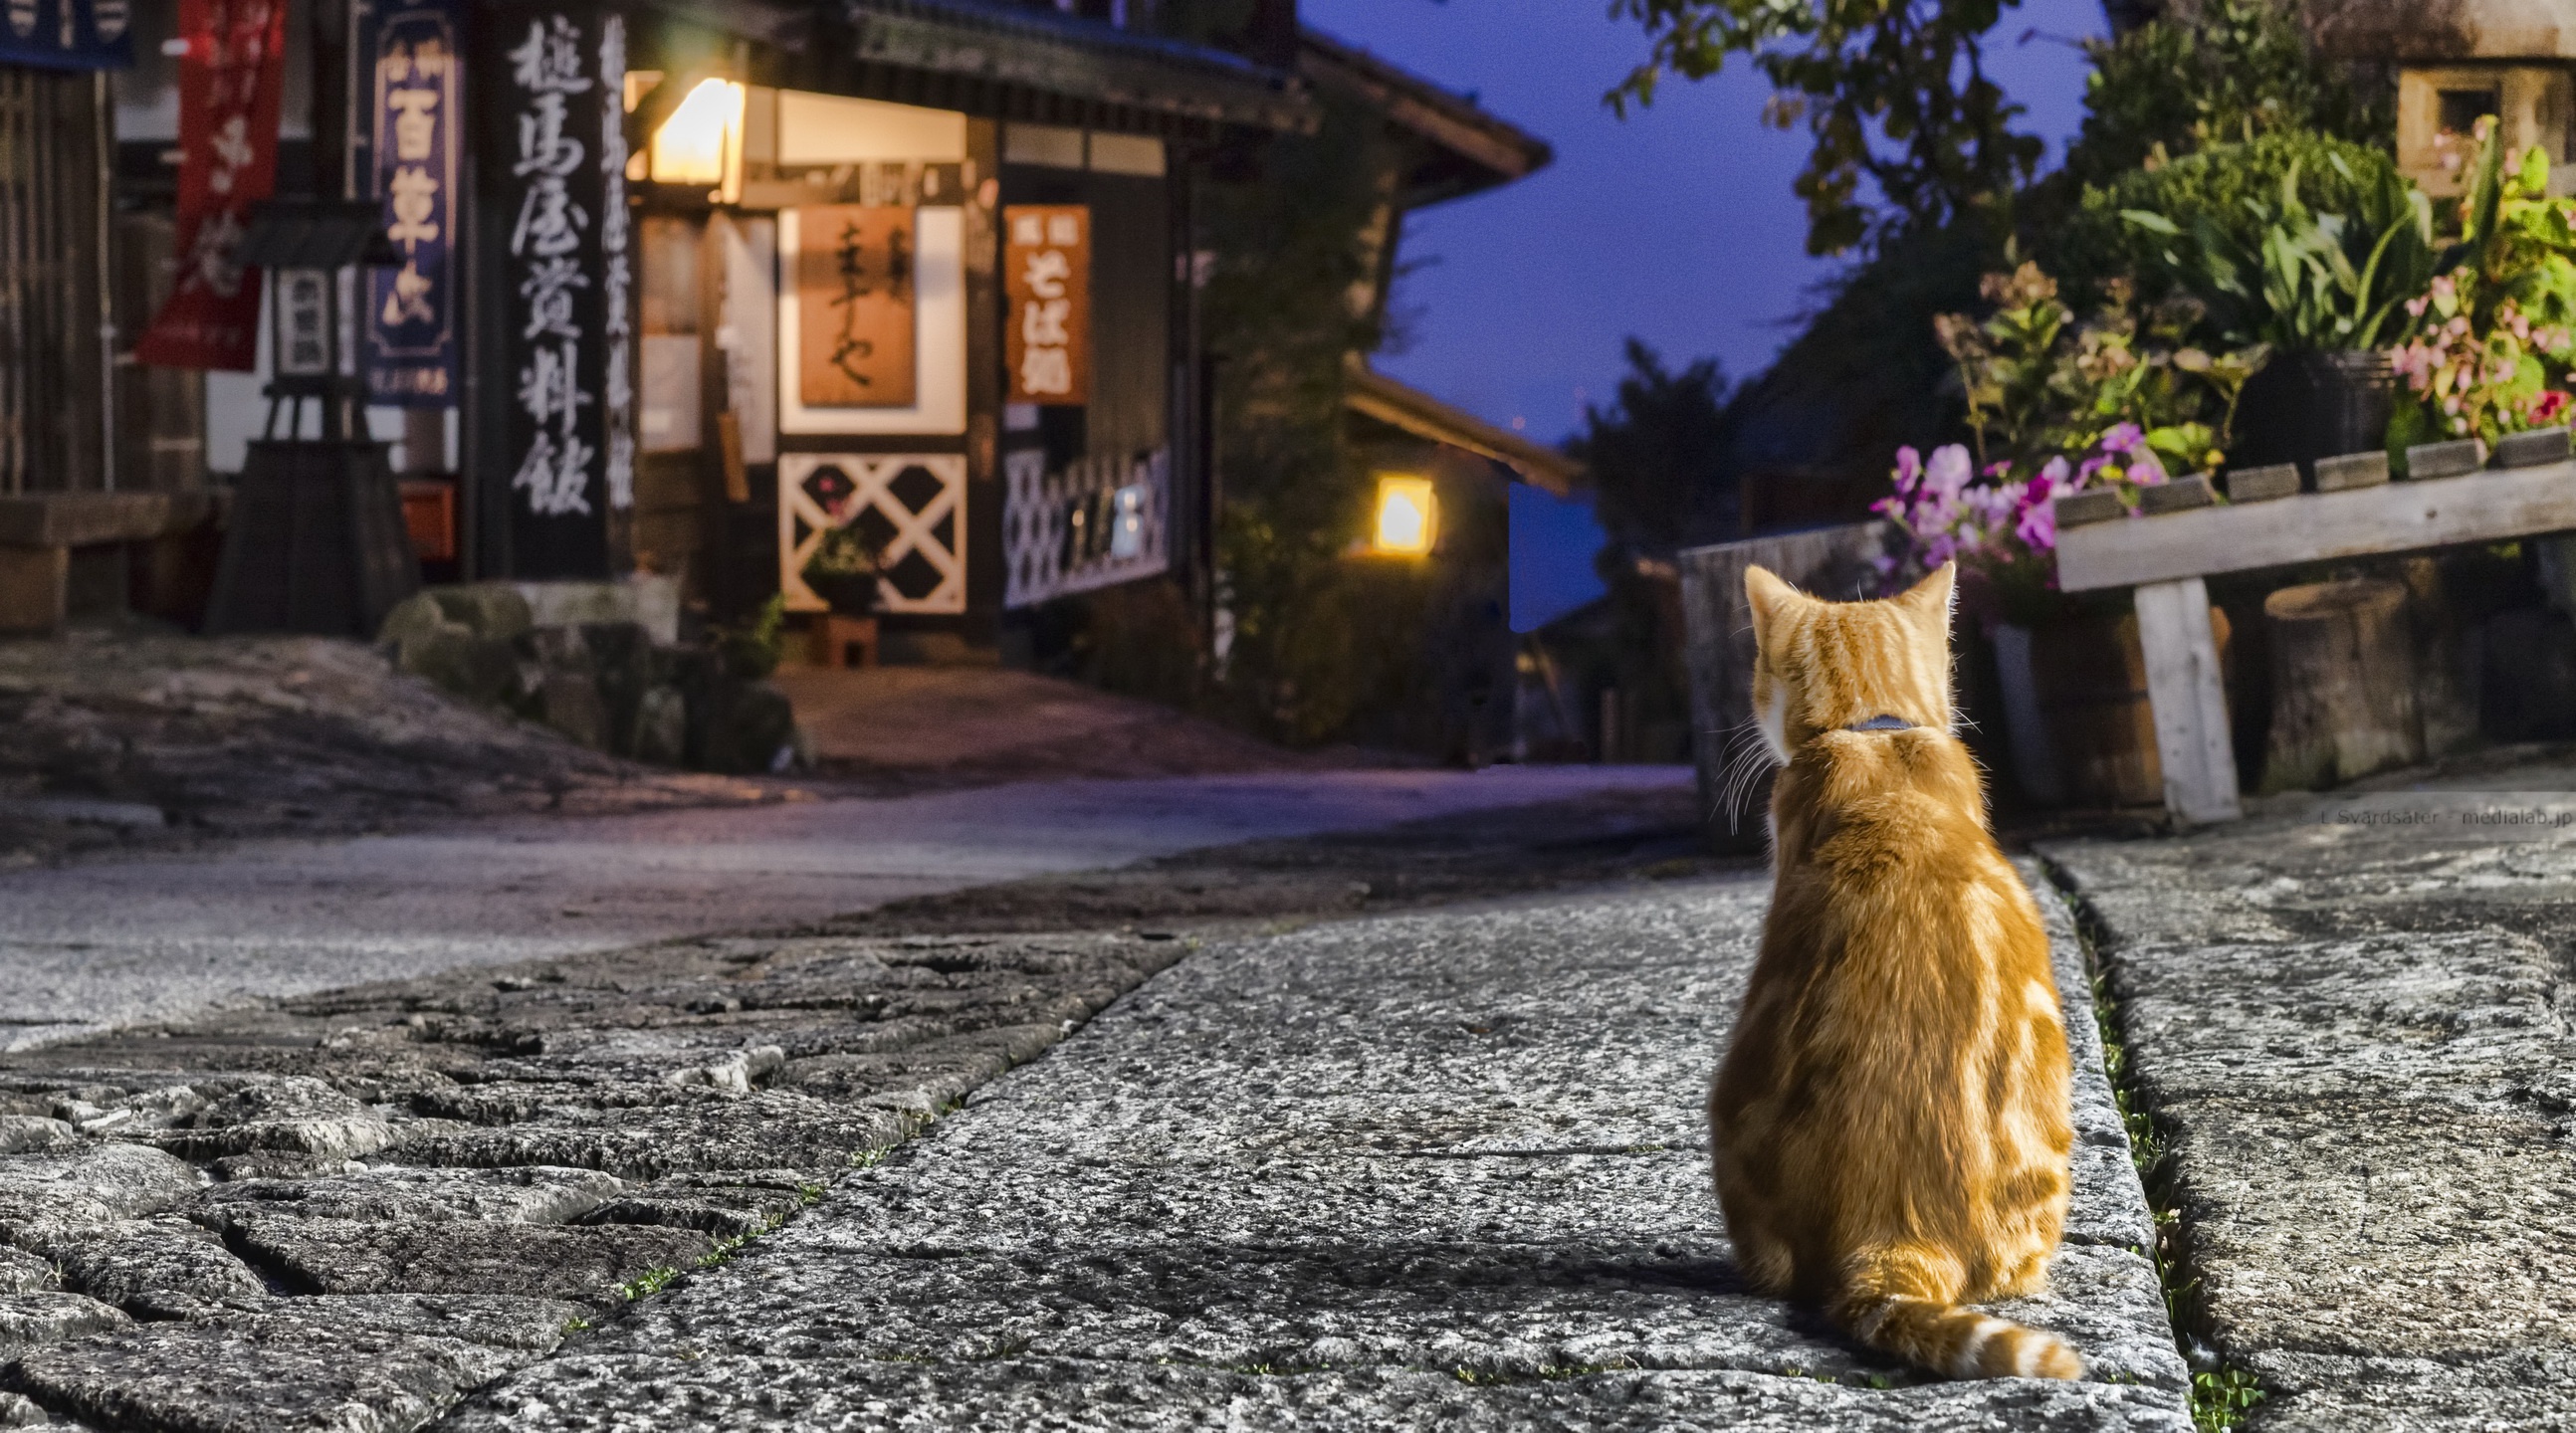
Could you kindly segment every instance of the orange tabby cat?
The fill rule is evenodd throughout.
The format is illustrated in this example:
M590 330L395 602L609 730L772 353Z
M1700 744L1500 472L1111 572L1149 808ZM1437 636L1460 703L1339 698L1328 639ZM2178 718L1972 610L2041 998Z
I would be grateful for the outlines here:
M2059 1338L1961 1306L2040 1290L2069 1200L2070 1060L2043 927L2031 897L1988 833L1980 775L1952 731L1948 632L1954 573L1948 566L1893 600L1836 604L1806 597L1758 566L1745 574L1758 648L1753 709L1780 769L1771 806L1776 884L1758 962L1709 1100L1715 1179L1739 1267L1758 1290L1812 1301L1859 1341L1948 1376L2080 1377L2081 1361Z

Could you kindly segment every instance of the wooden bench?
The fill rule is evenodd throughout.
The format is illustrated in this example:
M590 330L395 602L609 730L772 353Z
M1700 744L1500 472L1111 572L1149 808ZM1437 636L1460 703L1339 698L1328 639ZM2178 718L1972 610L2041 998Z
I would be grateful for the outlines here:
M2213 575L2434 548L2576 532L2576 461L2538 466L2126 518L2060 530L2057 547L2059 584L2067 592L2130 588L2134 596L2169 812L2186 824L2233 820L2243 812L2204 579Z
M219 499L212 491L172 493L48 493L0 497L0 634L38 635L55 633L72 614L124 610L133 591L143 590L147 611L161 604L150 600L164 576L184 583L175 570L188 566L187 554L167 549L214 518Z

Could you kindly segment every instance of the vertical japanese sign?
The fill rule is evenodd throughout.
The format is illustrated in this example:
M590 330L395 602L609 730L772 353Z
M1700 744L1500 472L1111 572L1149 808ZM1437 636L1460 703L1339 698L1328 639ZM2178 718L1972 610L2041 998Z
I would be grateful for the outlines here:
M1088 205L1014 205L1005 207L1005 285L1009 308L1006 341L1011 403L1079 405L1089 402L1091 374L1091 225Z
M131 64L131 43L128 36L129 0L9 0L0 16L0 62L68 69L122 68Z
M908 207L833 205L802 208L798 214L799 248L796 267L801 401L808 407L913 407L918 401L914 211Z
M484 27L493 51L480 73L493 76L494 169L505 234L495 277L503 289L504 320L498 343L510 380L503 461L508 465L513 562L521 576L598 576L609 567L607 514L631 508L634 465L630 221L626 210L624 117L625 25L620 15L547 8Z
M258 271L238 266L234 257L251 209L274 191L279 113L284 74L286 0L180 0L179 33L188 48L179 65L181 151L175 244L179 267L172 291L134 348L138 362L165 366L246 371L255 367L260 300Z
M373 57L373 139L375 194L383 203L387 237L404 258L400 268L368 270L365 309L364 369L371 402L398 406L443 408L454 402L459 304L451 288L460 150L458 16L455 0L412 0L377 13L366 53Z

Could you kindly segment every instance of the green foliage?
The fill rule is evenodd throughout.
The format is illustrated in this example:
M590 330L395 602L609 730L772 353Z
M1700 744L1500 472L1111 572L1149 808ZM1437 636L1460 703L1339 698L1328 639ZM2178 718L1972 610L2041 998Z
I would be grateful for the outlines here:
M2218 1373L2194 1373L2192 1387L2192 1410L2195 1427L2203 1433L2230 1433L2241 1426L2254 1404L2266 1397L2252 1374L2239 1370L2225 1370Z
M2246 143L2222 144L2086 193L2081 214L2058 246L2095 280L2135 274L2148 294L2187 293L2208 307L2211 332L2221 341L2296 349L2350 349L2393 341L2403 332L2402 304L2423 291L2437 269L2429 208L2382 150L2304 132L2283 131Z
M661 1291L680 1277L681 1270L670 1266L660 1266L647 1270L633 1279L617 1286L619 1294L630 1302L639 1300Z
M2204 212L2187 214L2188 231L2170 214L2144 209L2123 211L2122 219L2162 244L2158 256L2177 283L2209 305L2214 328L2231 341L2310 351L2371 350L2400 337L2410 322L2402 307L2425 292L2437 268L2430 202L2390 165L2378 166L2353 194L2349 212L2319 212L2300 199L2300 166L2295 162L2281 180L2276 200L2243 199L2242 210L2262 226L2250 244L2231 231L2241 227Z
M2113 284L2095 317L2079 325L2051 279L2034 263L2024 263L2015 273L1989 275L1982 292L1994 309L1982 323L1956 313L1936 318L1935 333L1956 364L1981 471L1997 464L2027 475L2052 458L2095 451L2116 425L2135 425L2168 472L2188 472L2222 464L2240 391L2268 355L2260 345L2214 355L2191 344L2188 336L2201 317L2198 305L2187 299L2168 300L2138 313L2124 284Z
M1621 379L1612 405L1586 405L1583 432L1568 444L1569 452L1584 463L1598 521L1614 542L1634 547L1668 547L1697 536L1730 537L1734 534L1710 529L1727 527L1724 457L1724 400L1728 384L1716 360L1704 357L1675 372L1644 342L1631 336L1624 348L1630 371Z
M713 635L718 652L730 673L748 680L761 680L773 673L784 655L785 594L773 592L748 624L715 628Z
M2282 131L2306 131L2384 146L2394 130L2391 115L2361 98L2341 68L2314 55L2293 9L2275 0L2208 0L2189 15L2169 13L2110 40L2088 40L2084 46L2095 67L2087 82L2087 114L2081 134L2066 156L2065 171L2078 185L2100 186L2138 169L2220 143L2239 143Z
M1639 22L1650 41L1650 55L1607 98L1618 112L1651 103L1666 73L1698 81L1720 73L1730 56L1746 56L1776 91L1765 117L1783 130L1804 119L1815 144L1793 188L1808 206L1808 252L1827 255L1886 241L1898 232L1943 226L1964 212L2004 207L2014 189L2030 179L2044 150L2039 139L2013 132L2011 122L2023 112L1982 70L1982 39L2017 0L1612 0L1611 15ZM1865 185L1886 207L1874 215Z
M1351 445L1344 405L1351 362L1378 347L1383 333L1375 316L1355 310L1349 295L1372 277L1375 258L1366 239L1383 198L1381 181L1396 162L1381 118L1362 104L1323 93L1324 121L1315 136L1279 136L1265 150L1260 169L1201 190L1203 236L1219 257L1202 299L1209 346L1218 353L1218 464L1226 497L1217 532L1218 559L1233 630L1223 676L1233 714L1279 739L1306 744L1335 738L1363 712L1383 703L1393 674L1414 663L1409 639L1420 630L1425 598L1393 574L1347 560L1346 548L1367 532L1374 492L1371 475Z

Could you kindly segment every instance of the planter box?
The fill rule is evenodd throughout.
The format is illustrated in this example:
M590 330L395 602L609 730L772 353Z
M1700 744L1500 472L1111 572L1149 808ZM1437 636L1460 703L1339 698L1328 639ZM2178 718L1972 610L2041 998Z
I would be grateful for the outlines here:
M2227 496L2235 504L2269 501L2294 496L2301 490L2301 476L2296 464L2278 464L2232 471L2226 477Z
M2390 482L2390 465L2386 452L2370 452L2318 459L2315 463L2316 489L2319 493L2337 492L2382 485Z
M2114 491L2107 489L2096 489L2061 496L2053 500L2053 512L2056 524L2061 528L2084 526L2125 517L2128 511Z
M2465 475L2477 471L2485 464L2481 444L2474 438L2411 446L2406 450L2409 479L2426 480Z
M2214 505L2215 497L2210 474L2201 473L2140 489L2140 513L2153 515Z
M2564 425L2503 436L2497 443L2495 457L2497 466L2505 468L2528 467L2567 460L2571 456L2570 429Z

